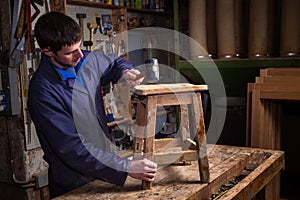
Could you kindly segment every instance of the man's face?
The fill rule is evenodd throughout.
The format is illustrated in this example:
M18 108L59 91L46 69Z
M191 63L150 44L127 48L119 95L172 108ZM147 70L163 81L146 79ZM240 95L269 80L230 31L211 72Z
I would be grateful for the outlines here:
M81 42L81 41L71 46L63 46L62 49L55 54L53 53L50 59L54 63L59 67L61 68L65 68L71 66L75 67L83 56L83 54L80 48Z

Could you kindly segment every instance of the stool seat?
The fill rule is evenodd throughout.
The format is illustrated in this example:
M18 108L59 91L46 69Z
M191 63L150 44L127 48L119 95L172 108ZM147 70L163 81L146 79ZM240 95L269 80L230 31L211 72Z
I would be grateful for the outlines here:
M208 90L208 86L206 85L197 85L186 83L176 83L174 84L161 84L145 85L141 85L135 86L134 91L135 94L140 96L147 95L163 94L170 93L190 92L202 91L206 91Z
M198 160L200 180L203 184L209 182L209 168L206 145L206 135L201 96L201 92L206 92L208 89L207 85L197 85L186 83L176 83L174 84L164 84L142 85L137 86L134 88L134 92L137 97L137 111L136 120L137 126L135 134L133 135L134 149L133 148L134 155L133 159L147 158L155 162L160 165L164 165L178 162L189 163L187 162ZM180 121L179 131L174 138L155 139L155 131L157 108L160 106L179 106L180 108L179 123ZM142 185L143 189L150 189L152 184L142 180Z

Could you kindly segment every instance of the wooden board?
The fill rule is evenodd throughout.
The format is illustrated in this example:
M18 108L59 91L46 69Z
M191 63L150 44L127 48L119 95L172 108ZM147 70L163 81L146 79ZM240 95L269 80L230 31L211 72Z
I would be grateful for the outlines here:
M211 176L209 184L201 184L199 177L197 160L189 165L185 166L178 164L160 168L151 190L142 190L140 181L128 177L124 186L118 186L99 181L95 181L81 187L57 198L54 200L66 200L70 199L74 200L89 199L114 199L118 200L131 199L195 199L207 199L220 188L223 184L227 183L243 171L250 166L257 166L252 172L226 193L223 199L251 199L265 186L284 169L284 152L276 150L267 150L252 148L227 146L223 145L208 145L209 168Z
M300 76L300 67L286 67L284 68L272 68L260 69L260 75L261 77L266 76L289 76L287 77L296 76Z

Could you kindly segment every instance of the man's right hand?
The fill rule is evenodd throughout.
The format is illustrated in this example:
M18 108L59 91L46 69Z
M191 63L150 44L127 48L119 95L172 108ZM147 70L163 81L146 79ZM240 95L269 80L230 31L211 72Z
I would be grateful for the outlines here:
M147 159L143 159L139 160L133 160L131 163L130 168L128 174L130 176L133 178L143 180L150 182L154 181L156 174L157 168L157 164Z

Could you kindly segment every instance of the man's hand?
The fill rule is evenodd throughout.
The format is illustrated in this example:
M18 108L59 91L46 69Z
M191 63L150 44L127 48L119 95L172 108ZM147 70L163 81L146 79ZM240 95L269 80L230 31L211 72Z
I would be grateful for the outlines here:
M145 74L140 72L140 71L133 69L129 70L127 70L123 73L122 78L125 79L127 84L131 87L133 87L137 85L140 85L144 79L145 75Z
M128 174L130 176L133 178L143 180L150 182L154 181L156 174L157 168L157 164L147 159L144 159L140 160L133 160L131 163L130 168Z

